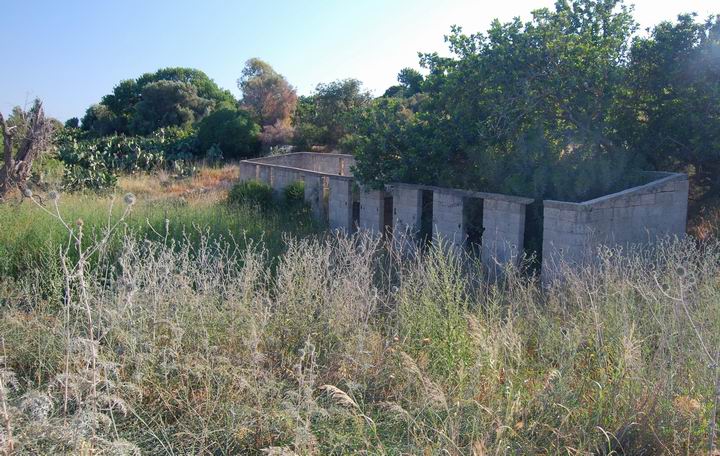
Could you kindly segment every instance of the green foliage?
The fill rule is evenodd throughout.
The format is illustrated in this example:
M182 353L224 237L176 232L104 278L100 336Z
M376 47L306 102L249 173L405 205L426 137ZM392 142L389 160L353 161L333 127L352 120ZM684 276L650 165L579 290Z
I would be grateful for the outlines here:
M204 152L216 145L222 150L224 157L232 159L242 159L257 156L260 150L259 136L260 128L246 111L228 108L224 108L214 112L202 120L198 126L198 133L199 149Z
M188 163L197 147L194 134L190 131L178 129L162 129L147 137L136 137L114 136L99 138L86 138L80 133L70 132L56 140L58 147L58 157L65 165L64 186L69 189L78 190L83 189L104 190L114 187L119 173L132 173L153 171L168 168L179 174L189 174L194 170Z
M618 128L630 147L658 169L689 172L698 190L709 195L720 195L720 79L720 16L698 23L692 15L680 15L676 23L664 22L654 28L650 36L636 38L633 43L628 71L628 89L622 100L622 114L619 118Z
M359 178L370 182L407 181L543 197L580 200L623 187L632 173L640 164L616 136L616 99L624 91L622 67L635 26L629 11L618 1L585 0L571 3L558 2L554 11L543 9L534 11L532 20L524 23L517 19L509 23L494 22L487 34L465 35L456 27L448 38L452 58L426 53L420 61L430 73L422 82L419 74L407 71L399 75L406 88L422 89L421 98L373 104L369 112L360 116L358 133L366 139L357 143ZM377 131L385 132L389 137L382 141Z
M72 117L65 122L64 127L67 128L79 128L80 124L80 120L76 117Z
M133 118L130 124L130 130L136 134L146 135L164 127L174 127L187 128L207 114L212 104L210 100L199 97L196 88L187 83L173 81L161 80L146 85L141 94L141 101L136 104Z
M269 208L273 206L274 200L273 189L268 184L255 180L250 180L238 183L233 186L228 195L228 203L235 205L240 204L248 204L257 205L262 208Z
M105 136L113 134L147 134L161 127L176 126L183 127L199 119L209 111L225 107L233 107L236 101L230 92L222 89L203 72L195 69L187 68L165 68L153 73L145 73L140 78L121 81L114 89L112 93L103 97L100 103L90 107L82 121L82 128L96 136Z
M334 147L338 145L343 137L351 133L350 124L351 118L356 112L370 103L371 97L370 93L364 90L361 82L355 79L344 79L325 84L318 84L314 94L310 97L301 98L295 117L296 134L295 141L296 146L305 146L315 144L322 144Z
M304 205L304 190L305 188L304 181L300 180L294 182L287 186L284 190L284 195L286 203L291 207L298 207Z

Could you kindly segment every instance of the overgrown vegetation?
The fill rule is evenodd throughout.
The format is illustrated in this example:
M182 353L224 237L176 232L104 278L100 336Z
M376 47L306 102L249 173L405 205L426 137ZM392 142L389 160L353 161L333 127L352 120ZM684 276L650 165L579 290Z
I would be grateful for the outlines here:
M486 33L465 34L455 27L447 39L451 57L423 53L420 63L428 72L426 77L406 71L398 76L402 84L357 114L355 137L346 145L357 154L357 177L376 186L389 181L413 182L565 200L585 200L629 186L637 169L676 170L690 174L698 198L720 193L717 182L720 147L717 134L720 130L720 19L714 17L698 23L692 15L681 15L676 23L659 23L649 36L637 36L632 11L617 0L572 2L557 2L555 8L533 11L531 21L494 22Z
M598 268L567 272L566 280L547 290L509 269L502 283L487 285L476 263L438 247L410 256L384 250L376 239L362 238L287 239L276 262L263 243L249 242L243 245L202 237L191 243L175 237L122 235L119 256L108 256L106 247L74 242L59 251L64 274L49 274L49 263L13 280L2 279L0 399L5 410L0 445L24 453L100 452L206 454L317 454L380 453L521 454L591 452L598 454L697 454L706 450L713 409L716 367L709 367L708 348L719 346L720 245L715 241L698 246L689 240L666 243L654 251L638 251L625 256L605 250ZM86 238L86 226L68 220L72 239Z

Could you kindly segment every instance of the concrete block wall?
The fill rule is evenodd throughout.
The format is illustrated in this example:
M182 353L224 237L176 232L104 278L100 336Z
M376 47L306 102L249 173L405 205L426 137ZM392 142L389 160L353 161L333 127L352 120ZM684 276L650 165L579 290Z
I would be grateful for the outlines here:
M378 190L361 190L359 198L360 198L359 228L371 231L377 233L383 233L385 225L384 214L384 206L385 192Z
M392 191L393 197L393 231L396 236L402 236L406 235L413 236L419 232L421 215L421 196L422 188L418 186L401 184L395 185Z
M485 198L483 202L483 222L482 249L482 262L488 272L493 276L497 274L506 263L517 264L523 251L526 209L531 200L519 198L513 200L505 199Z
M263 182L269 185L271 184L272 171L272 167L268 165L257 165L257 179L261 182Z
M550 277L561 262L580 264L592 261L599 245L623 245L652 242L659 237L685 234L688 197L688 181L686 175L669 173L648 173L650 183L581 203L544 201L543 255L542 278ZM393 198L393 224L395 235L415 234L420 230L422 190L433 191L433 233L436 238L443 237L462 244L467 236L463 212L464 198L479 198L483 200L483 223L482 254L483 262L491 273L498 268L497 263L517 262L523 250L526 205L533 200L513 196L407 184L392 184L387 187ZM306 180L306 197L317 217L327 216L332 229L353 230L352 210L353 206L351 169L355 159L349 155L302 152L245 161L240 163L240 180L255 179L271 184L278 193L295 180ZM384 192L361 192L359 227L381 231L388 221L384 220ZM323 203L323 194L326 189L329 193L327 209Z
M448 191L436 190L433 193L433 240L440 240L452 244L458 247L464 245L467 236L466 235L463 206L464 198L462 194L451 190Z
M329 176L329 226L331 230L340 230L348 232L353 232L352 213L352 179L344 177Z
M297 169L313 171L326 174L331 174L347 176L352 176L351 168L355 163L354 156L345 154L327 153L296 152L287 154L256 158L249 160L249 162L260 163L271 165L296 168Z
M239 163L239 180L242 182L257 179L257 169L258 165L248 162L243 161Z
M312 174L305 174L304 179L304 200L310 207L315 218L319 220L326 220L325 206L323 202L324 188L324 180L322 175Z
M271 185L277 194L282 194L286 187L298 181L303 180L303 173L292 168L274 167L273 166L271 176Z
M651 243L666 236L685 236L689 185L687 175L670 173L652 173L656 179L650 183L581 203L574 203L544 200L543 259L542 273L544 279L552 279L563 264L580 265L593 263L599 246L604 245L612 247Z

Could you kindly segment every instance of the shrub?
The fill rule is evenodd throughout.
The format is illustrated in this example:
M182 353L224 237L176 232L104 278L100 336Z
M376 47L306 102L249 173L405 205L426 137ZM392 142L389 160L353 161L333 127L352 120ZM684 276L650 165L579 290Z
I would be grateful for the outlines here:
M228 196L228 202L231 204L239 204L243 203L256 204L263 208L267 208L273 206L273 189L269 185L258 181L252 180L250 181L240 182L231 189Z
M197 150L197 139L194 130L175 128L159 129L149 137L112 136L98 139L88 138L79 133L69 133L57 138L58 156L66 166L64 180L65 187L76 190L86 188L100 190L114 187L119 172L132 173L162 169L169 169L180 175L188 175L194 173L194 168L190 163Z
M284 188L284 194L286 203L290 206L300 206L304 204L304 181L296 181Z
M198 138L200 149L204 152L216 145L222 150L225 157L231 159L240 159L255 156L259 153L260 147L259 137L260 131L259 125L255 123L247 112L226 108L214 112L202 120L198 125Z

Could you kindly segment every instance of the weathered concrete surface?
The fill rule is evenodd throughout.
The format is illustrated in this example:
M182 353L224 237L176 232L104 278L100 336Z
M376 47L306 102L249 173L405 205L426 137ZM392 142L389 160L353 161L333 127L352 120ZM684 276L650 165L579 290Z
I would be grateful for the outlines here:
M352 155L329 153L296 152L287 154L255 158L247 161L255 163L262 163L270 165L287 167L327 174L331 174L347 176L352 176L351 168L355 164L355 160Z
M688 196L688 180L686 175L670 173L651 173L658 179L643 185L581 203L544 200L543 255L543 280L551 279L565 265L573 266L593 263L597 249L601 244L612 247L651 243L666 236L685 236Z
M269 185L271 184L272 167L265 165L257 165L257 179L261 182L263 182Z
M461 195L450 191L434 190L433 195L433 240L446 242L455 246L459 247L463 246L466 240L466 232L464 224L464 213L463 209L464 197Z
M257 180L257 169L258 165L249 162L241 161L239 164L239 180L242 182L252 180Z
M281 194L287 187L296 182L303 180L303 173L292 168L274 167L271 174L271 185L277 194Z
M360 205L359 228L377 233L383 233L385 228L384 211L384 206L385 192L378 190L360 190Z
M582 264L592 260L599 245L625 245L651 242L660 237L671 235L684 236L687 213L688 182L686 175L667 173L649 173L650 183L581 203L544 201L543 256L543 278L551 276L559 263ZM466 197L483 199L483 217L482 260L490 273L508 263L516 263L522 254L526 206L534 200L515 196L421 185L394 183L386 185L386 191L393 196L393 221L383 220L384 212L383 192L361 192L358 224L362 228L381 231L387 225L394 225L394 236L416 235L420 230L423 190L433 191L433 234L436 239L443 237L460 246L467 236L462 206ZM278 193L297 179L306 181L305 197L317 217L328 217L332 229L353 230L352 167L355 158L345 154L301 152L243 161L240 165L240 180L258 179L271 185ZM328 185L329 198L326 210L322 193Z
M326 220L327 216L323 202L323 193L324 187L323 183L324 179L321 175L311 174L309 173L304 176L304 200L310 207L315 218L319 220Z
M353 231L352 214L352 179L344 177L330 176L329 179L329 226L331 230L341 230L349 233Z
M523 251L526 208L526 203L489 198L484 200L483 207L482 262L491 277L496 276L505 264L517 264Z
M421 196L422 188L419 186L403 184L394 184L392 191L393 196L394 232L394 236L406 236L413 237L419 232L421 215Z

